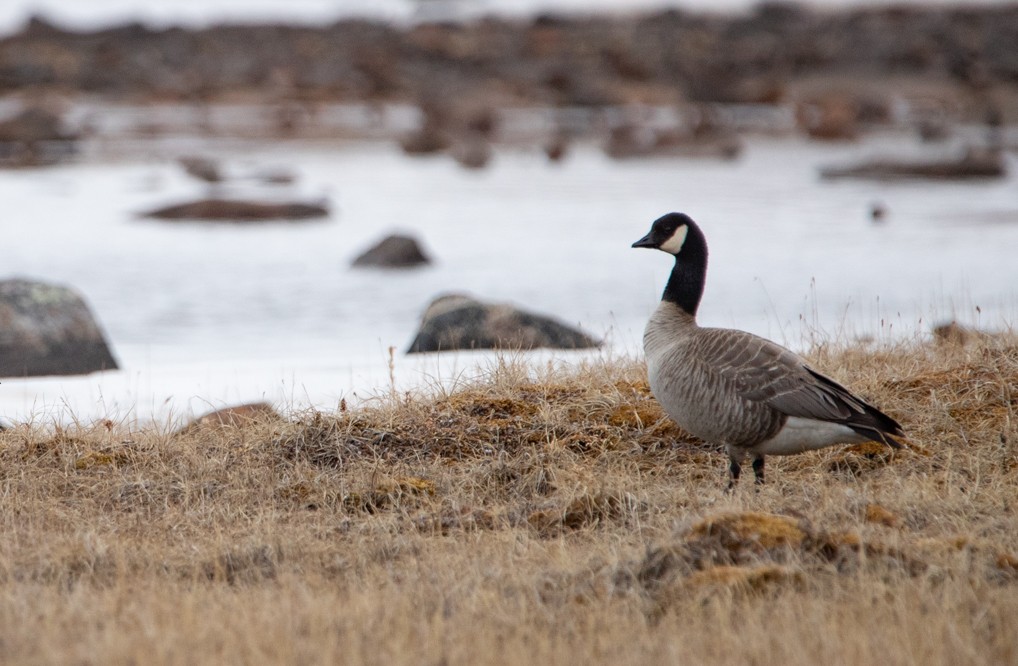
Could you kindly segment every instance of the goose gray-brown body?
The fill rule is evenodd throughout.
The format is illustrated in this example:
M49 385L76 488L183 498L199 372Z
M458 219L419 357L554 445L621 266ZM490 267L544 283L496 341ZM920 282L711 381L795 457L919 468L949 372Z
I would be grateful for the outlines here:
M852 394L841 385L809 368L798 355L764 338L739 330L699 327L695 317L705 281L707 254L706 243L701 230L685 215L673 213L656 220L649 234L633 247L651 247L675 255L675 264L661 302L646 326L644 344L651 390L671 418L684 430L708 442L724 445L730 457L732 484L738 478L742 461L750 455L757 481L763 481L763 456L792 454L842 443L877 441L898 448L893 436L904 435L896 421Z

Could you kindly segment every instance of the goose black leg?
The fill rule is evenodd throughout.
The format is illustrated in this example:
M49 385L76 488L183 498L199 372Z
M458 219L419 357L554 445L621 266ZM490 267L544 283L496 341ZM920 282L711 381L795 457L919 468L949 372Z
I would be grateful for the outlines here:
M752 462L752 467L755 478L755 483L759 485L764 483L764 458L762 455L754 458Z
M736 458L730 458L730 464L729 468L730 474L730 481L727 489L729 492L733 490L741 474L741 464Z

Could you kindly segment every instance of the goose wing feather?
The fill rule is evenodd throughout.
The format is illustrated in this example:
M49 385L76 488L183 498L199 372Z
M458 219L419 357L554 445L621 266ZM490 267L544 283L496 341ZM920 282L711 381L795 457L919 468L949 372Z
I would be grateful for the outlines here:
M854 396L845 388L809 368L799 356L775 343L746 332L726 329L702 329L698 353L703 361L726 380L740 398L748 401L763 403L789 416L841 422L849 421L866 413L867 405Z

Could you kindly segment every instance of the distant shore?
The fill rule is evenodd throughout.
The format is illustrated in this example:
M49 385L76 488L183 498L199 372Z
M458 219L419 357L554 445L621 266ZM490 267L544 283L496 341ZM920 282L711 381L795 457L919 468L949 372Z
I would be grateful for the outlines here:
M812 11L790 3L767 3L745 14L727 16L673 10L642 15L580 18L543 14L531 20L488 18L462 23L421 23L403 27L365 20L345 20L315 28L279 25L226 25L202 29L151 29L136 23L90 32L71 32L35 18L17 33L0 40L0 94L77 94L124 101L208 103L239 100L296 105L279 117L281 128L301 122L301 115L326 102L402 103L470 111L517 106L604 107L631 104L758 104L793 103L836 92L857 99L871 115L881 113L883 98L902 98L956 118L981 121L990 112L1002 123L1018 123L1018 61L1014 57L1014 36L1018 31L1018 6L857 8L843 11Z

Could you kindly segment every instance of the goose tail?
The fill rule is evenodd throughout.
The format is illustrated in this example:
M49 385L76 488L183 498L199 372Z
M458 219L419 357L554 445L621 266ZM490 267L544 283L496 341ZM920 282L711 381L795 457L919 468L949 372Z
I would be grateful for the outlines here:
M903 441L907 441L903 429L896 420L870 405L865 405L865 411L845 424L859 435L869 438L873 441L877 441L895 449L900 449L904 446Z

